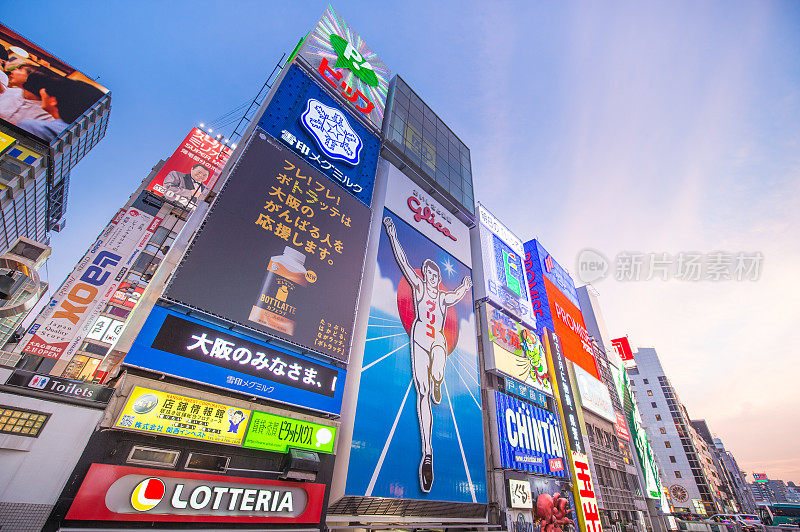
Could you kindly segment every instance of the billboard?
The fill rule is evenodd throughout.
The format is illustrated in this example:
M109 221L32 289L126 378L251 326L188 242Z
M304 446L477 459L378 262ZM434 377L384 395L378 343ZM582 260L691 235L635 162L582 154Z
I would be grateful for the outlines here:
M558 415L498 391L494 391L500 462L500 467L565 478L568 478L566 449L564 445L561 423L558 419Z
M130 308L134 308L138 302L145 289L145 286L133 286L128 282L121 282L114 294L111 298L109 302L121 305Z
M559 405L570 449L581 453L585 452L582 430L577 411L577 404L574 389L560 339L556 334L546 329L543 335L548 362L553 369L552 376L559 395Z
M612 340L612 346L616 353L618 354L626 368L635 367L636 365L635 359L627 336L618 338Z
M346 371L258 340L155 305L124 360L125 365L140 367L237 392L333 414L340 413L344 381Z
M504 381L504 391L510 394L527 400L545 409L549 409L548 402L548 396L541 392L527 385L520 383L514 379L506 378Z
M574 478L582 509L583 522L581 523L585 528L580 532L602 532L601 520L597 504L596 495L591 476L589 463L586 455L572 451L572 459Z
M481 315L483 329L485 370L494 371L518 381L541 392L552 395L553 391L548 371L548 366L543 346L538 336L534 331L490 305L483 305Z
M119 281L149 240L162 220L133 207L120 210L79 262L35 320L20 343L20 351L41 356L69 361L98 316L117 289Z
M572 279L568 274L535 239L524 243L524 264L527 285L530 295L534 313L537 317L539 326L555 331L563 343L564 353L567 358L599 380L599 374L594 357L589 334L585 326Z
M616 434L619 440L630 441L630 433L627 427L627 423L624 415L618 412L615 412L616 421L614 423Z
M617 420L616 414L614 410L610 394L607 387L603 382L598 380L580 367L576 365L573 368L576 382L580 395L581 404L584 409L587 409L613 423Z
M244 439L244 447L283 453L287 453L289 448L304 449L328 454L333 453L336 438L337 428L330 426L264 412L254 411L251 417L251 421Z
M213 188L224 166L232 152L230 148L207 134L195 126L172 155L164 164L147 187L148 191L169 201L186 207L190 210L195 210L197 202L204 200L208 191Z
M318 82L330 92L345 100L352 113L371 124L377 130L381 130L391 72L377 54L373 52L362 38L329 6L314 29L306 38L297 56L308 64L318 78Z
M136 386L131 390L127 401L114 426L121 429L165 435L231 445L241 445L251 412L248 410L162 391Z
M257 131L252 137L173 276L164 297L341 361L347 362L364 258L369 218L369 208L323 176L265 133Z
M172 471L92 463L66 515L67 520L169 522L216 523L288 523L319 523L321 516L325 484L280 481L222 475Z
M769 482L769 480L767 474L755 473L753 473L753 478L754 482Z
M480 237L480 247L484 285L476 288L476 299L488 298L492 303L504 309L529 326L536 327L536 321L526 285L522 259L524 253L522 241L486 209L482 204L478 203L479 222L477 227Z
M0 45L9 59L0 62L0 121L32 136L49 145L100 99L108 90L71 66L52 55L0 23Z
M398 196L387 193L397 211L384 208L378 248L377 267L373 286L348 473L345 491L348 495L479 503L486 501L486 478L476 334L469 261L468 229L455 218L437 225L430 222L431 218L414 218L423 201L434 201L426 195L413 196L414 185L398 171L388 177L401 182L388 185L403 193ZM452 243L442 248L430 237ZM429 205L429 213L441 206ZM443 229L454 238L443 236Z
M258 122L259 127L288 146L291 150L324 175L336 182L366 205L370 206L380 145L379 139L347 112L297 65L291 65L275 91L267 108Z

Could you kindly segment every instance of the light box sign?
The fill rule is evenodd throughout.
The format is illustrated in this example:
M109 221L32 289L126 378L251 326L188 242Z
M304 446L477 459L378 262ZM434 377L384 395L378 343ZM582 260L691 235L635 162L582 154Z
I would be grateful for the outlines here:
M571 451L585 452L581 426L577 411L578 406L576 401L575 392L570 380L569 369L563 351L560 339L556 334L551 331L545 330L544 337L549 362L553 368L553 378L557 386L560 400L559 404Z
M259 127L279 140L316 169L355 196L364 204L370 205L380 145L379 139L347 112L296 65L291 65L273 95L269 104L258 122Z
M365 252L370 212L368 207L310 166L265 133L256 130L175 272L164 294L166 299L207 312L239 325L283 340L317 353L342 361L348 360Z
M264 412L254 411L244 441L244 447L270 451L284 453L290 448L304 449L329 454L333 452L337 431L336 427L329 426Z
M522 480L508 479L509 487L510 507L516 508L533 509L533 499L530 482L526 480Z
M627 427L627 423L624 416L620 412L615 412L616 420L614 424L616 433L618 438L625 441L630 441L630 433Z
M582 508L583 521L584 529L580 532L602 532L601 520L597 504L596 495L591 476L589 463L586 454L579 453L572 451L572 461L575 485L580 499L579 503Z
M568 477L566 470L566 457L561 425L556 414L547 411L495 390L496 414L500 460L501 467L560 477Z
M325 484L280 481L210 474L170 471L92 463L66 515L66 520L219 523L318 523L321 517Z
M308 35L298 53L298 57L309 65L324 88L344 100L353 113L369 123L377 130L381 129L391 73L389 69L358 34L329 6L313 31Z
M530 301L530 296L526 287L523 265L523 242L482 205L478 203L479 224L478 229L480 236L483 273L485 286L476 293L479 299L486 297L496 305L506 310L529 326L536 327L536 321Z
M550 395L553 394L544 347L536 332L490 305L484 305L482 315L486 318L485 331L484 361L486 370L496 372L521 382L529 387Z
M118 428L230 445L241 445L251 412L248 410L162 391L136 386L131 391L127 401L114 426Z
M616 421L616 414L614 410L610 394L607 387L603 382L598 380L577 365L573 367L582 405L583 407L613 423Z
M333 414L340 414L345 371L315 360L216 326L156 305L151 312L124 361L126 365L148 369L241 393Z
M548 404L547 395L527 385L520 383L513 379L507 378L505 380L505 392L523 399L528 400L543 408L548 409Z
M612 339L612 346L614 350L621 359L625 367L628 368L636 367L635 359L629 341L627 337L619 337L621 338Z
M400 193L386 195L392 205L382 210L375 276L373 282L366 339L345 494L357 496L476 503L486 502L486 477L478 352L471 284L471 269L459 257L469 260L469 245L467 227L454 217L439 221L441 206L423 194L414 195L415 187L398 171L390 174L389 191L395 187Z

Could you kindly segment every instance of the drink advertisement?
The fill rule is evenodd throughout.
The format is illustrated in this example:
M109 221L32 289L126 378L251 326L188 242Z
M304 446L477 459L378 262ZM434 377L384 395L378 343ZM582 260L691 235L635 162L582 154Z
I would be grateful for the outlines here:
M534 329L537 324L526 285L523 264L523 242L482 205L478 203L479 224L477 229L480 235L480 248L484 281L484 286L479 288L476 294L478 300L487 297L494 304L508 312Z
M373 287L348 474L345 492L349 495L473 503L486 502L486 480L480 382L470 266L468 237L467 227L456 219L439 219L436 210L442 208L400 172L391 170L387 202L391 203L382 212L376 272ZM431 237L450 243L447 247L438 246Z
M256 130L177 269L164 295L166 299L199 309L232 322L341 361L347 361L364 258L370 209L265 133Z
M164 164L148 186L147 190L172 202L186 207L190 210L195 210L198 201L202 201L215 184L232 151L228 146L213 138L195 126L190 132L173 154Z
M69 361L99 315L117 289L119 282L162 220L135 208L121 209L84 256L28 330L20 343L22 352Z
M487 371L495 371L548 395L553 394L545 351L541 341L536 333L521 323L513 319L506 314L490 305L483 305L482 310L482 320L484 315L486 321L484 325L486 342L484 350L485 367Z

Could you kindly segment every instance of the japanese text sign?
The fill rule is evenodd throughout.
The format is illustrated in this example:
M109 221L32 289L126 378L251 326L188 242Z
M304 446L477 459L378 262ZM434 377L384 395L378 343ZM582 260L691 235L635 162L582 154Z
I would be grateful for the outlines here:
M595 492L592 481L588 460L585 454L579 453L572 451L572 457L574 480L578 494L579 494L585 526L585 530L580 532L602 532L601 520L599 514Z
M527 385L520 383L513 379L507 378L505 380L505 391L510 394L530 401L543 408L548 409L547 395Z
M510 506L513 508L520 508L533 509L533 496L531 492L531 486L529 481L525 480L521 480L509 479Z
M379 57L369 47L365 42L332 8L328 7L316 27L306 38L297 56L308 64L318 78L318 82L329 91L345 101L354 113L378 130L381 128L391 72Z
M338 414L341 407L345 371L284 349L261 342L188 316L156 306L151 312L124 361L126 365L145 368L230 390L324 412Z
M569 372L569 368L565 359L559 337L551 331L545 330L544 336L546 351L548 355L548 361L554 370L552 374L557 386L560 399L559 403L562 414L562 418L571 450L584 451L584 445L581 426L578 416L576 399Z
M269 413L254 411L251 420L250 425L245 436L244 445L246 447L284 453L290 448L306 449L317 452L332 453L336 439L337 428Z
M231 445L241 445L251 412L248 410L166 392L136 386L131 391L125 406L116 422L115 427L119 428Z
M347 361L364 258L369 217L368 207L327 179L265 133L257 131L249 142L225 186L221 190L202 227L198 232L166 291L165 298L209 312L237 324L278 338L341 361Z
M617 436L620 440L630 441L630 433L627 427L627 423L625 417L619 412L615 412L616 421L614 424Z
M380 145L379 139L338 105L334 99L324 91L296 65L291 65L273 95L258 123L260 128L278 139L317 170L337 183L365 204L370 206Z

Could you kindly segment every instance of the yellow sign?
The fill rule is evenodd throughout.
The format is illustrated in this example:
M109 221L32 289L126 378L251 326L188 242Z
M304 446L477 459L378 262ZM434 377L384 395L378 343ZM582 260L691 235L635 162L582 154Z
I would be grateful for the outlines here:
M241 445L252 411L161 391L152 390L137 386L132 390L129 398L115 425L117 428L147 432L232 445Z
M8 149L15 144L17 139L6 134L0 131L0 156Z

